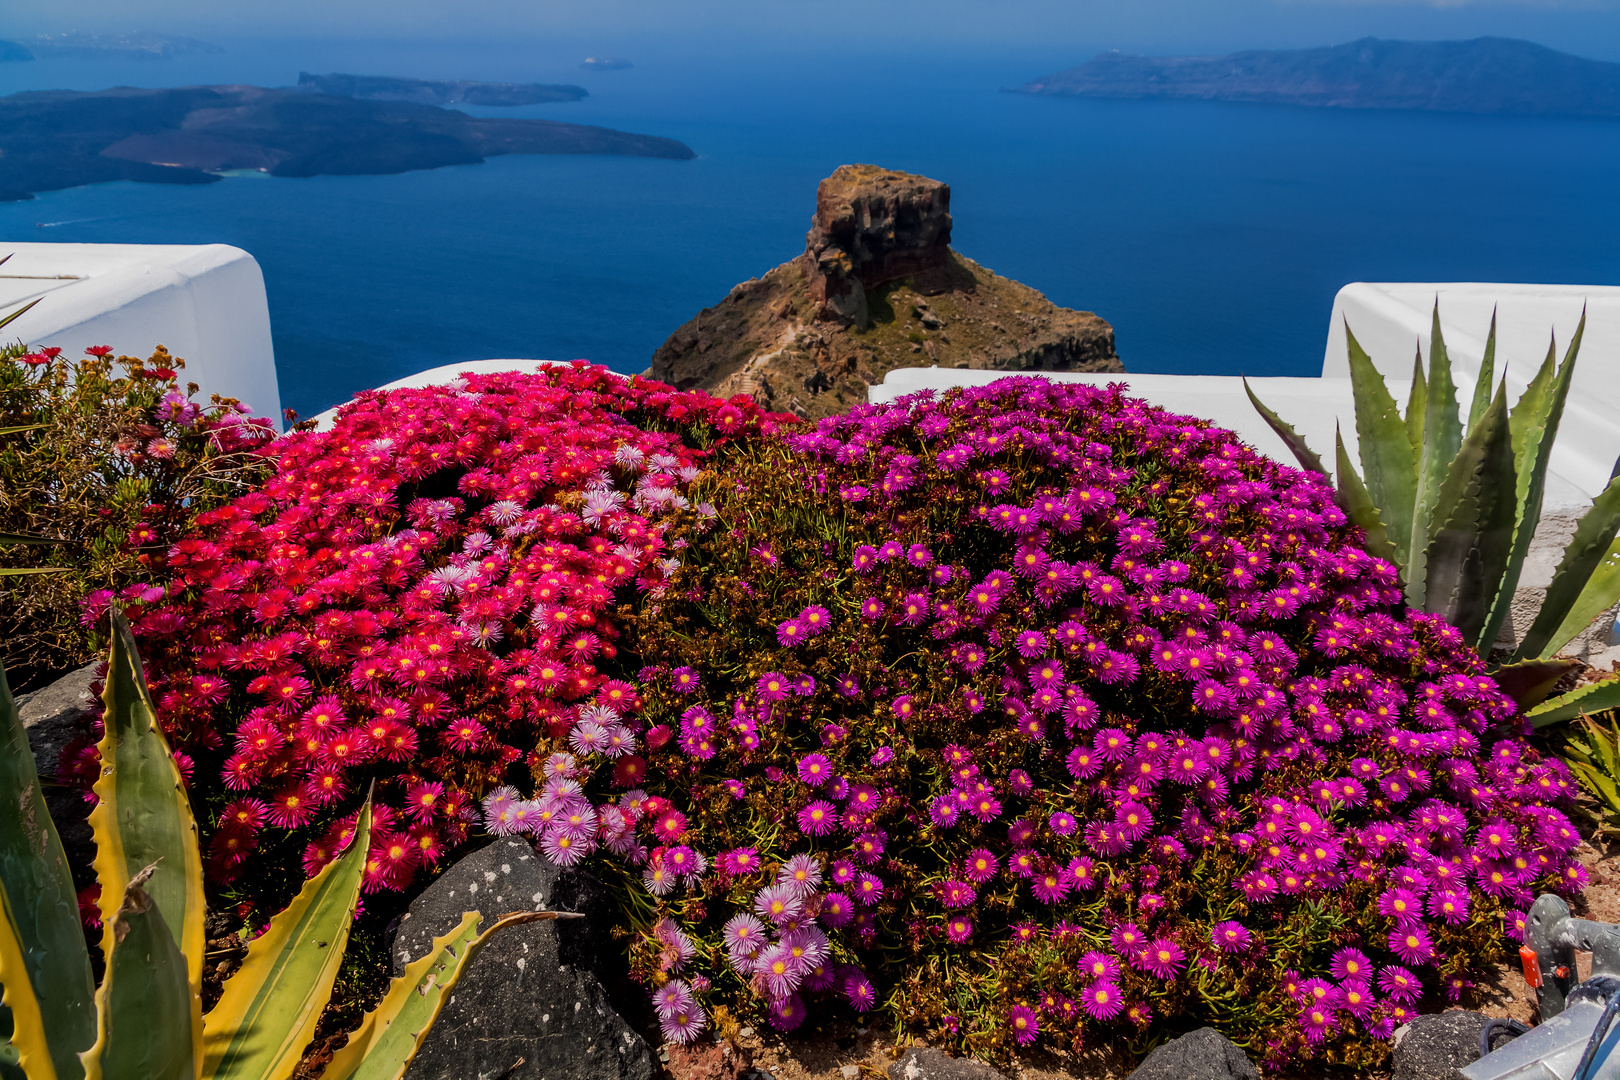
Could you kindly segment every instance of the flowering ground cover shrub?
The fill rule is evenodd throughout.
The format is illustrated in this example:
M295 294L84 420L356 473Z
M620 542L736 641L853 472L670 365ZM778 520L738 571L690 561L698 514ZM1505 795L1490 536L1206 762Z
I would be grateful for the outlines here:
M166 588L124 608L142 647L161 722L189 772L195 798L214 803L208 869L214 883L230 883L250 869L301 864L312 875L347 841L368 782L378 785L366 890L400 889L466 837L469 796L543 768L548 741L595 722L622 751L638 737L612 718L635 701L634 687L599 670L616 655L615 607L639 590L659 590L680 542L666 541L664 518L688 504L682 492L717 445L770 428L771 420L750 403L734 404L577 364L534 374L468 375L452 386L364 393L327 432L294 432L272 445L276 473L261 489L199 516L197 529L170 548ZM74 758L85 776L96 768L92 748Z
M245 405L217 397L207 405L192 400L197 388L178 384L185 363L160 348L145 362L98 346L79 359L64 357L57 348L0 347L0 525L0 532L64 539L63 546L0 545L0 568L66 566L72 572L0 577L0 659L17 689L26 689L62 669L90 661L97 648L92 627L81 617L86 594L115 593L130 601L145 593L162 570L166 551L195 515L253 486L269 471L258 451L276 434L267 421L250 419Z
M715 516L680 515L689 543L663 592L647 596L619 646L644 666L611 715L578 713L566 740L554 739L536 799L501 790L485 806L493 830L530 832L553 861L616 868L640 932L630 955L672 1040L760 1013L785 1030L834 1000L860 1011L886 1005L905 1028L997 1058L1040 1039L1060 1045L1143 1036L1150 1022L1213 1024L1273 1065L1304 1059L1368 1065L1422 996L1458 998L1516 934L1535 891L1580 889L1575 832L1558 807L1573 791L1564 767L1521 742L1524 723L1452 626L1403 606L1396 568L1363 552L1324 479L1267 461L1228 433L1102 388L1012 378L981 388L910 398L742 448L690 495L714 502ZM646 755L622 754L633 735Z

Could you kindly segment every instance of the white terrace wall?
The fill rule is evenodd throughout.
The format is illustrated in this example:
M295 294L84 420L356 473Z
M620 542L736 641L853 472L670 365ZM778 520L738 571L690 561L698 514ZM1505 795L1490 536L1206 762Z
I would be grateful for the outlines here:
M159 344L188 362L182 380L197 382L204 400L213 393L236 397L280 426L281 410L264 282L258 263L245 251L226 245L171 245L0 243L0 256L12 255L0 268L0 318L35 298L41 302L1 331L5 340L20 339L37 347L56 346L76 357L88 346L108 345L120 354L146 357Z
M1493 307L1499 312L1495 379L1506 377L1510 401L1515 400L1546 355L1551 335L1560 361L1585 306L1588 319L1570 396L1551 460L1543 514L1516 596L1512 624L1523 629L1533 617L1576 522L1607 483L1620 453L1620 288L1473 283L1354 283L1341 290L1334 303L1321 377L1249 379L1258 397L1296 428L1326 461L1332 462L1335 432L1341 432L1352 460L1358 460L1354 408L1346 358L1345 324L1384 375L1393 395L1403 404L1410 390L1414 355L1428 356L1432 313L1438 297L1443 332L1465 409L1476 381ZM1046 378L1102 385L1123 380L1138 395L1171 411L1205 418L1233 431L1267 455L1292 463L1292 454L1252 407L1238 377L1027 372ZM896 369L869 390L869 401L882 402L922 390L984 384L1010 373L934 367ZM1619 659L1612 610L1573 644L1570 651L1604 665Z

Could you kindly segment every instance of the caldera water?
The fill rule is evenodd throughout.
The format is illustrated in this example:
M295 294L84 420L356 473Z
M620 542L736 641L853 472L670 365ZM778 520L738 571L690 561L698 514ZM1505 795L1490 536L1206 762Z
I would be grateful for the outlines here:
M949 182L957 250L1066 306L1098 312L1115 326L1119 354L1132 372L1313 375L1320 370L1332 295L1354 280L1485 280L1620 284L1620 122L1311 109L1213 103L1047 99L1001 91L1088 58L1097 49L1037 42L1024 49L728 50L642 40L627 71L583 72L576 43L224 41L225 52L165 62L40 61L0 65L0 90L218 83L293 84L300 69L416 77L581 83L591 94L582 102L470 113L565 120L679 138L699 154L695 161L539 155L399 175L289 179L240 174L203 187L116 183L41 194L35 201L0 204L0 255L5 241L231 243L252 252L265 271L283 404L309 415L383 382L432 366L488 357L585 358L637 372L671 331L732 287L801 252L818 181L843 162L872 162Z

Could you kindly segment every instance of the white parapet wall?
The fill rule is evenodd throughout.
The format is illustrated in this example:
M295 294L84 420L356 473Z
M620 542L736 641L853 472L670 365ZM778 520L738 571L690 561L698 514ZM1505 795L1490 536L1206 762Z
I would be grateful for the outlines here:
M1251 377L1249 383L1261 400L1297 429L1331 467L1336 430L1342 434L1352 461L1358 461L1354 405L1346 357L1345 325L1367 351L1402 408L1411 389L1414 355L1428 358L1432 313L1438 296L1443 333L1465 410L1477 378L1493 307L1498 317L1495 380L1506 378L1509 402L1515 401L1546 356L1550 337L1555 338L1560 362L1585 306L1587 321L1568 404L1550 462L1542 519L1521 577L1511 622L1522 629L1533 616L1577 522L1608 482L1620 451L1620 288L1462 283L1353 284L1340 290L1332 312L1322 376L1310 378ZM1174 412L1204 418L1233 431L1265 454L1292 464L1293 456L1251 405L1238 376L1009 372L931 367L894 369L868 391L869 402L886 402L919 391L985 384L1017 373L1101 385L1124 381L1134 394ZM1572 644L1571 652L1606 666L1619 658L1612 611Z
M513 371L532 373L558 362L530 359L486 359L441 366L424 370L383 385L378 390L390 390L453 384L461 374L493 374ZM349 403L343 403L307 419L314 421L316 431L328 430L333 426L338 412Z
M105 345L120 353L146 358L158 344L187 361L182 380L198 383L204 401L213 392L239 399L280 426L281 410L264 281L258 263L245 251L225 244L173 245L0 243L0 257L11 256L0 268L0 318L37 298L40 302L1 331L6 340L20 339L35 347L55 346L76 357L87 347Z

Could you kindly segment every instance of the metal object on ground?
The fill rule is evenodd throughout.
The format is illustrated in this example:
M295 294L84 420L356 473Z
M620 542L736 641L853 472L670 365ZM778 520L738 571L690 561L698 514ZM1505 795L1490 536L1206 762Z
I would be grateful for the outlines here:
M1541 1024L1462 1070L1465 1080L1620 1080L1620 1024L1613 1022L1620 1013L1620 927L1572 917L1563 899L1547 894L1535 901L1527 920L1524 947L1519 950L1526 980L1538 993ZM1579 982L1577 952L1592 954L1592 978Z

